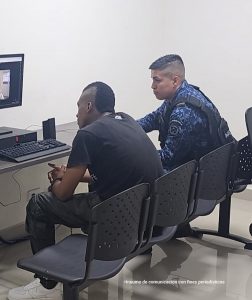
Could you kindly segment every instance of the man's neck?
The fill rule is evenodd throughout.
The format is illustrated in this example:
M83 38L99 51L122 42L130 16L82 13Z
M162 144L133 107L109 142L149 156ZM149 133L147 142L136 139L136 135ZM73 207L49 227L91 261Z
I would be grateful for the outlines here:
M178 92L180 89L182 85L185 80L183 80L180 84L180 86L179 84L175 91L173 95L170 99L166 99L169 101L171 101L177 96Z

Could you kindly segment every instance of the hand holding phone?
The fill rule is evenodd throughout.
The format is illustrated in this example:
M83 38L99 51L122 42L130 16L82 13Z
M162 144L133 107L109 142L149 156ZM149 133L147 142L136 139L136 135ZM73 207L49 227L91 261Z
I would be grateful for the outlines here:
M66 166L65 165L57 166L56 164L52 163L49 162L48 165L54 169L60 171L60 170L65 172L66 170Z
M54 163L50 163L49 161L48 165L53 168L57 167L56 166Z
M66 171L66 166L63 165L59 166L55 165L57 164L52 163L48 163L48 165L52 168L53 168L52 170L48 172L48 178L51 184L55 179L56 178L63 178L64 174Z

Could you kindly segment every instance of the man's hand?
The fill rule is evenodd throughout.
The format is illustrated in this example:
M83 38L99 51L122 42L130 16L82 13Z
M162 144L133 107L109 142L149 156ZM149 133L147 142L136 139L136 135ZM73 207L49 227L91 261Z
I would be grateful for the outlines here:
M48 163L49 166L53 168L52 170L48 172L48 178L51 184L53 183L56 178L58 179L62 179L66 171L66 166L63 165L59 166L54 165L56 164Z
M74 193L75 189L78 184L82 179L86 171L87 167L85 166L79 166L68 168L67 169L65 165L57 166L55 165L50 163L49 166L53 168L49 173L48 171L48 178L51 184L51 192L60 200L64 201L70 198Z

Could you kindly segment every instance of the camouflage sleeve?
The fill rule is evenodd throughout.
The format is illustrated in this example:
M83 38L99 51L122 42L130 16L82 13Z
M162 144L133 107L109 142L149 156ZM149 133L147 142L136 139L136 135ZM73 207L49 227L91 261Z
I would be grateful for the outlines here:
M159 119L161 114L162 116L164 109L165 111L165 101L157 110L153 112L148 114L144 117L140 119L137 120L138 124L142 127L145 132L150 132L154 130L158 130L159 128Z
M195 109L184 104L175 107L170 117L168 128L168 134L166 140L165 145L162 149L158 151L164 168L168 170L180 164L184 161L187 156L193 151L195 142L199 135L202 131L202 127L206 127L206 119L202 116L201 112Z

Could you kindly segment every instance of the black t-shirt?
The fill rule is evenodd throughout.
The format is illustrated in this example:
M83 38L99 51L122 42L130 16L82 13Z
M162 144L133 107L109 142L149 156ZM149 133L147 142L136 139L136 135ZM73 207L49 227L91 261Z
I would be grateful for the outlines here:
M87 126L79 130L73 142L72 149L68 162L68 168L80 165L87 166L94 183L94 189L102 199L106 199L137 184L146 182L153 183L155 179L163 175L163 170L161 161L155 147L149 138L137 122L127 114L123 113L117 113L104 116Z

